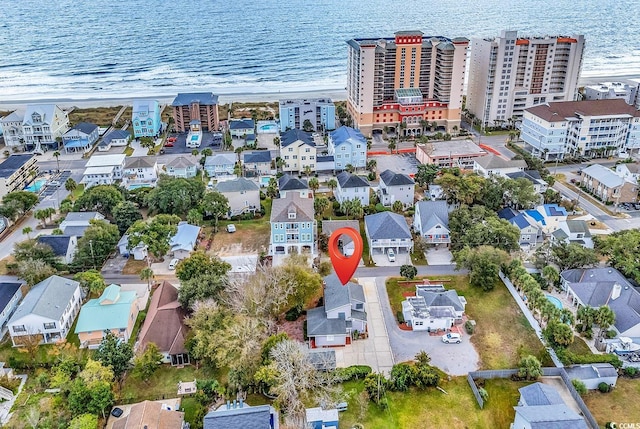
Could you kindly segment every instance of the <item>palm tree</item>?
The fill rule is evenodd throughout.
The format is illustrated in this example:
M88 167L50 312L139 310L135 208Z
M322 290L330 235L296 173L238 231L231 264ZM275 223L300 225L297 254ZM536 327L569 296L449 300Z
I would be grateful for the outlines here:
M276 147L279 147L280 145L280 138L277 136L273 138L273 142Z
M420 123L422 134L424 134L427 127L429 123L427 120L421 118Z
M303 169L303 173L307 176L307 178L311 176L312 171L311 167L309 165L305 165Z
M197 157L199 155L199 151L197 149L193 149L191 153L192 155Z
M367 169L372 172L374 172L377 166L377 161L374 159L367 161Z
M52 216L57 212L55 208L53 207L49 207L43 210L46 212L47 216L52 223Z
M26 234L29 240L30 238L30 233L33 231L32 228L27 226L28 227L26 227L22 229L22 232L25 236Z
M607 304L598 308L596 312L594 321L599 327L599 338L602 338L611 325L615 323L615 314L611 308Z
M148 284L148 290L150 290L151 285L151 281L154 277L154 273L152 269L148 267L141 269L140 275L140 279L142 280L146 280Z
M327 181L327 185L333 193L333 190L337 187L337 183L336 179L333 178Z
M452 129L455 135L456 133L457 135L457 133L459 129L457 125L454 125Z
M351 164L347 164L345 167L345 170L350 173L353 173L355 171L355 167Z
M396 148L396 139L394 138L390 138L389 141L388 147L390 150L391 154L393 154L393 152Z
M314 177L315 178L311 178L308 183L310 189L314 192L319 188L319 183L318 179Z
M72 193L77 189L77 185L76 181L72 178L68 178L65 183L65 189L71 193Z
M34 217L35 218L41 221L42 221L42 226L43 228L46 227L46 219L48 216L48 214L45 209L39 209L41 210L36 210L33 215Z
M56 159L57 163L57 172L60 172L59 161L60 152L56 150L53 154L53 155Z

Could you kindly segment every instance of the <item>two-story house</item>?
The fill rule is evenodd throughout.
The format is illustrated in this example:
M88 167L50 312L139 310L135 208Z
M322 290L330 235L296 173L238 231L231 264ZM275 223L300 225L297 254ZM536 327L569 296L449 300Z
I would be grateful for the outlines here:
M366 139L360 131L347 126L343 126L330 133L328 139L328 154L334 156L335 170L340 171L345 169L348 164L356 168L365 168L367 161L367 143Z
M38 335L42 343L47 344L54 343L60 340L65 339L81 306L81 297L80 282L54 275L33 286L16 310L8 323L9 332L14 346L23 345L21 337Z
M65 235L75 236L79 238L83 236L85 231L91 224L91 220L105 220L105 218L100 212L70 212L65 215L64 220L60 223L59 227Z
M98 152L105 152L109 151L113 147L119 147L126 146L129 142L131 138L129 131L123 130L113 130L104 136L98 145Z
M253 177L263 175L270 175L274 173L272 166L272 156L271 151L267 150L256 150L258 151L242 152L243 162L243 168L244 174L248 177Z
M275 199L272 203L272 210L270 219L271 229L271 233L269 251L270 255L279 254L290 254L294 248L298 254L305 252L311 253L314 256L317 252L316 244L317 232L317 225L314 215L314 200L311 198L303 198L297 193L289 193L286 197Z
M166 174L172 177L181 178L191 178L196 176L198 168L198 164L191 159L184 156L180 156L173 159L166 164L164 168Z
M473 171L479 175L486 177L493 176L491 175L506 177L507 174L525 170L528 166L524 160L507 160L499 156L490 153L489 155L480 157L474 159Z
M588 248L593 248L594 246L591 233L588 226L587 222L583 220L568 220L559 222L559 228L551 234L552 241L559 242L566 241L570 243L576 243Z
M640 179L640 163L637 162L633 163L621 163L616 166L615 173L620 176L624 178L632 181L638 183Z
M78 152L85 153L89 152L99 137L99 128L97 125L85 122L80 122L64 133L62 137L64 148L66 153L73 152Z
M77 237L70 235L41 235L37 237L37 242L43 244L48 245L53 251L59 262L63 264L69 264L72 262L77 250Z
M37 153L41 153L47 150L55 150L60 149L60 142L58 141L69 129L69 120L66 112L54 104L27 104L23 119L22 128L25 146L28 150L32 150Z
M205 160L204 169L209 177L225 177L234 176L234 170L237 158L235 153L229 152L221 152L223 153L218 153L212 156L207 156Z
M112 155L93 155L86 164L81 182L87 188L98 185L109 185L113 184L118 180L122 180L125 164L126 154L114 154Z
M11 192L22 190L32 179L38 175L38 168L36 155L28 154L11 155L0 163L0 199Z
M132 123L134 131L134 137L137 139L143 137L156 137L160 134L161 128L161 111L159 102L156 100L134 100L132 112Z
M422 239L425 243L438 245L439 244L450 244L450 232L448 228L449 218L449 207L446 201L442 200L424 200L418 202L415 207L415 211L413 221L413 228L415 232L419 234Z
M519 243L521 247L525 247L533 248L543 242L544 238L542 233L542 229L536 220L527 213L531 211L520 212L510 207L506 207L498 211L498 217L507 221L519 229L520 233Z
M352 335L367 332L367 315L365 309L365 299L363 287L357 283L349 282L345 285L341 283L336 274L332 273L324 278L323 284L324 288L324 305L307 311L307 332L312 348L319 347L343 346L351 343Z
M289 174L285 174L278 179L278 187L280 198L286 198L288 194L297 193L300 197L305 198L313 198L312 192L309 188L308 183L306 180L298 178Z
M363 207L369 205L370 189L369 183L365 178L343 171L337 175L337 185L335 195L336 200L342 204L344 201L358 199Z
M280 149L281 159L285 162L282 168L284 172L304 172L307 166L312 171L316 171L316 145L311 135L298 129L293 129L284 133L281 137Z
M424 330L431 331L446 330L451 328L457 323L461 323L462 321L467 301L463 296L459 296L454 289L446 290L442 284L428 284L416 285L416 291L415 296L408 297L402 304L402 312L406 323L415 331L420 331Z
M631 177L626 178L615 173L611 170L599 164L594 164L583 169L581 174L582 176L581 183L588 191L596 196L605 203L636 202L638 198L638 183Z
M412 234L403 215L386 211L370 215L364 217L365 228L366 236L368 241L370 256L386 254L389 249L393 249L397 255L410 253L413 248Z
M103 292L99 298L90 300L82 306L76 326L75 332L78 336L80 341L80 348L88 348L93 349L99 346L107 331L124 341L129 341L139 312L136 291L122 291L120 285L110 284Z
M544 193L548 188L548 183L541 178L540 173L536 170L525 170L505 174L510 179L514 179L523 178L531 182L534 188L534 191L539 194Z
M532 219L541 227L544 234L550 234L559 228L560 222L565 221L567 218L568 214L565 208L556 204L544 204L539 206L534 210L525 210L524 212L528 217Z
M245 213L254 213L260 209L260 190L258 185L254 182L243 177L220 182L215 185L215 190L221 193L228 199L230 209L227 217L237 216Z
M123 171L122 186L129 190L136 189L142 187L155 187L158 179L158 168L157 159L154 157L128 157L125 162L125 166Z
M414 180L406 174L396 173L388 169L380 174L380 180L377 193L380 201L384 206L389 207L393 205L396 201L400 201L405 208L413 206L414 202L415 184Z
M4 139L6 147L24 147L24 137L22 127L24 119L23 113L19 111L14 111L8 115L0 118L0 129L2 129Z
M6 323L13 314L23 296L22 293L22 287L24 283L20 282L0 282L0 329L4 329Z
M255 136L255 122L251 119L233 119L229 121L229 131L232 137L239 138L245 138L248 136Z

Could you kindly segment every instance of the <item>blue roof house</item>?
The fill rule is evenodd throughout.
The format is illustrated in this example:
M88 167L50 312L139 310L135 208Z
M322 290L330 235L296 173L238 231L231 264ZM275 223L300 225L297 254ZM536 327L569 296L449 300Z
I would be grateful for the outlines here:
M272 406L268 405L250 406L242 401L234 401L232 402L228 401L217 409L206 414L203 421L203 429L279 429L279 418L278 413Z
M535 208L541 214L544 219L543 225L539 222L545 234L551 234L556 230L560 228L560 222L568 220L567 219L568 214L565 208L556 204L544 204Z
M97 125L84 122L80 122L72 128L62 135L64 147L66 153L73 152L79 152L86 153L90 151L93 145L99 139L99 128Z
M159 102L155 100L135 100L133 104L132 118L132 122L134 130L134 136L136 139L142 137L156 137L159 135L161 127L160 110Z
M338 411L336 408L326 410L319 407L314 408L306 408L306 423L308 428L315 429L338 429L338 420L339 422Z
M351 165L357 168L365 168L367 161L367 143L366 139L360 131L350 127L342 126L329 134L328 143L328 154L334 156L335 170L341 171L345 169L347 165Z
M38 244L39 243L47 245L51 247L55 255L62 264L71 264L77 250L77 237L73 235L41 235L37 237Z
M128 341L131 336L139 310L135 291L122 291L120 286L111 283L103 292L99 298L90 300L81 307L75 332L78 336L80 341L80 347L93 349L98 348L107 330L111 332L123 341Z
M243 119L235 120L233 119L229 121L229 130L232 137L240 138L244 138L250 135L255 139L255 122L251 119Z
M370 256L383 255L387 253L389 249L393 249L397 255L397 260L401 262L401 252L405 258L413 248L412 234L403 215L386 211L370 215L364 217L366 237L368 241L369 245Z
M3 329L5 324L9 319L15 310L23 295L21 288L24 283L18 282L0 282L0 329Z
M179 259L186 259L196 247L200 230L199 226L192 225L183 221L178 224L176 233L170 240L170 251L173 257Z

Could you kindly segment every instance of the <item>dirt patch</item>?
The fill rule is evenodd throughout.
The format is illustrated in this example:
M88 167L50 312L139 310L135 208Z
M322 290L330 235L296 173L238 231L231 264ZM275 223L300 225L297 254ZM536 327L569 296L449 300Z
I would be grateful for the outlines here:
M147 268L147 262L143 260L141 261L134 260L133 258L129 258L124 267L122 271L122 275L135 275L141 273L142 269Z
M234 223L237 232L231 233L226 232L225 227L221 225L218 232L211 236L209 246L209 251L221 256L234 256L248 254L257 254L268 251L270 228L269 222L250 222L244 223Z

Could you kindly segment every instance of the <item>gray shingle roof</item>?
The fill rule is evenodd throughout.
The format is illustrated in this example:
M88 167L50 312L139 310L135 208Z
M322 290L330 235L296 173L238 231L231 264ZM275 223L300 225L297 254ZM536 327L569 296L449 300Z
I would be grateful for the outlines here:
M449 214L449 207L446 201L442 200L430 201L424 200L417 203L416 205L420 215L420 220L422 229L421 233L424 233L438 224L441 224L448 228Z
M210 92L203 93L179 93L176 97L172 103L172 106L181 106L188 105L194 103L198 103L202 105L214 105L218 104L218 96Z
M91 212L70 212L65 215L65 222L74 222L85 221L89 226L89 221L93 219L98 219L104 217L98 212L93 211Z
M194 166L198 165L197 164L196 162L191 160L186 157L182 156L172 159L167 165L168 167L177 168L186 168Z
M411 239L412 236L406 221L402 215L387 211L365 216L364 220L367 227L366 229L370 239Z
M343 286L335 273L332 273L324 278L325 287L324 292L324 302L326 311L330 311L346 305L350 305L352 300L361 302L365 302L363 287L358 284L350 282Z
M218 165L235 165L237 157L236 157L235 153L227 152L229 153L218 153L212 156L207 156L205 160L205 166Z
M254 182L247 179L243 177L239 177L239 178L231 180L221 182L217 183L215 187L217 191L221 193L230 192L253 191L259 191L259 186Z
M474 162L482 167L487 170L497 169L504 168L512 168L516 167L521 168L525 168L528 166L524 160L506 160L503 158L496 155L491 154L486 156L485 156L474 159Z
M388 186L412 185L415 184L414 180L409 177L408 175L400 173L396 173L391 170L387 169L387 170L380 174L380 179Z
M289 174L283 174L278 181L278 187L280 191L297 190L304 190L309 189L307 181L303 179L298 178Z
M81 132L87 135L89 135L95 131L98 127L97 125L90 123L84 122L80 122L71 128L71 130L76 130Z
M138 156L140 157L128 157L125 163L125 168L127 169L148 168L152 168L156 163L156 157Z
M232 130L236 130L253 129L255 128L255 124L253 120L251 119L244 119L234 120L232 119L229 123L229 128Z
M617 377L618 374L616 369L609 363L594 363L596 364L576 365L565 367L565 369L570 379L588 380L609 377Z
M260 151L243 152L243 163L267 163L271 162L272 158L270 150L258 150Z
M71 235L42 235L37 237L37 242L50 246L56 256L66 256L69 246L71 239Z
M220 410L212 411L205 415L203 429L271 429L271 407L268 405L261 405L252 407L246 406L228 410L224 409Z
M315 142L310 134L299 129L293 129L284 133L281 137L281 147L283 148L288 146L295 142L300 141L311 146L315 147Z
M307 310L307 333L309 337L331 335L345 335L347 330L347 325L345 319L327 319L326 314L325 307L321 306L313 309Z
M425 304L429 307L453 307L457 311L463 311L464 307L461 302L455 290L448 290L444 292L435 292L429 291L419 290L415 293L419 296L422 296L425 300Z
M567 220L566 223L568 228L570 232L575 233L583 233L586 237L590 237L591 235L590 231L586 222L587 221L581 220Z
M537 406L531 407L527 406L521 407L514 407L517 413L521 415L523 419L531 423L531 429L589 429L582 417L562 403L556 405Z
M29 292L23 300L12 317L10 323L30 314L35 314L53 320L59 320L61 317L79 285L79 282L58 276L54 275L35 285Z
M540 183L542 179L539 172L536 170L525 170L523 171L519 171L506 174L506 176L512 179L524 178L535 184Z
M344 189L346 188L369 187L369 182L364 178L360 176L354 175L348 172L344 171L337 175L337 180L340 187Z
M528 406L536 406L545 405L564 404L564 402L556 389L548 385L538 382L537 382L521 388L519 390L521 396L519 401Z
M271 222L305 222L314 221L314 200L311 198L303 198L297 193L290 193L284 198L279 198L272 201L272 211L270 219ZM289 212L295 212L296 216L295 219L289 219Z
M130 133L128 131L124 130L115 130L110 132L105 136L103 138L101 144L103 143L107 144L111 142L112 140L117 139L127 139L130 137Z
M83 237L85 232L89 227L91 225L86 225L84 226L67 226L63 229L63 233L66 235L75 236L78 238Z

